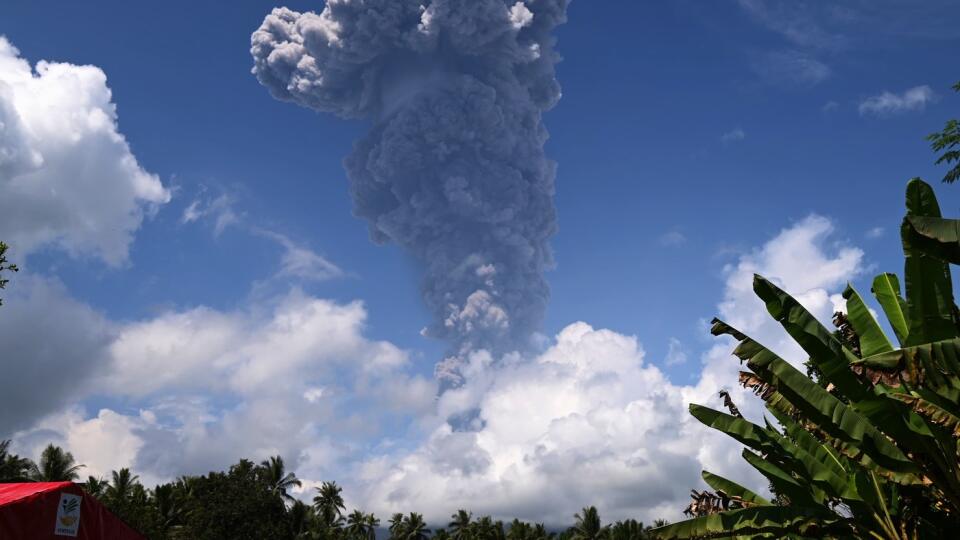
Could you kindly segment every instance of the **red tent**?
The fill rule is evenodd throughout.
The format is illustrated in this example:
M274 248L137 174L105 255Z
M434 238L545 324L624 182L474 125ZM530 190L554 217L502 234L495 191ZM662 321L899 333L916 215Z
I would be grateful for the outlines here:
M81 487L71 482L59 482L0 484L0 539L58 540L66 537L87 540L146 540L144 536L135 531L110 512L98 500L84 492Z

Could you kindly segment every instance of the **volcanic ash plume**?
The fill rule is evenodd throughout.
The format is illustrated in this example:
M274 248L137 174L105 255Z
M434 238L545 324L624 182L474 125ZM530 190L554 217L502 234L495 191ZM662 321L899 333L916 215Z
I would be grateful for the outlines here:
M556 229L554 193L555 164L546 158L543 147L547 136L540 117L558 101L561 92L555 77L554 28L565 20L567 0L329 0L321 13L298 13L285 8L275 9L252 36L253 72L275 98L346 118L371 119L374 126L345 160L356 215L368 220L372 238L379 243L397 242L424 264L423 296L436 318L427 333L450 341L459 353L482 348L497 353L524 348L542 319L549 293L542 272L553 263L548 241Z

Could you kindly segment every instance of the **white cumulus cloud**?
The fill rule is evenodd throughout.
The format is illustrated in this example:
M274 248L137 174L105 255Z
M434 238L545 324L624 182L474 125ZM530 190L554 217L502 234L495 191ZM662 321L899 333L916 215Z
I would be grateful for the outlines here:
M232 312L203 307L169 312L136 323L101 322L110 328L87 338L89 323L58 339L28 341L22 325L38 323L15 294L10 304L25 319L0 318L0 337L20 330L25 336L23 346L13 340L14 364L5 361L4 367L15 371L18 364L32 368L11 379L5 394L21 405L0 419L0 438L10 436L29 453L49 441L65 444L81 463L96 465L91 470L129 466L146 478L163 479L220 468L243 457L286 456L291 463L306 465L321 458L316 449L331 441L324 456L351 452L394 427L431 411L438 388L433 379L414 373L408 353L389 343L363 337L366 311L360 302L342 304L312 297L295 289L284 295ZM136 405L137 415L105 408L89 419L78 404L91 395L106 396ZM71 301L61 298L59 307L39 297L35 310L48 310L84 323L82 307L64 311ZM53 353L71 351L70 344L77 348L76 353L56 355L67 368L52 362ZM332 464L325 461L311 469L319 474ZM60 332L69 327L66 323L53 326Z
M350 505L379 513L419 511L431 522L445 521L458 507L506 518L516 516L561 526L585 505L597 504L605 521L630 517L649 521L658 517L677 519L704 467L763 492L767 482L741 460L738 443L697 423L686 411L691 401L720 408L717 391L727 389L747 417L758 421L763 411L759 400L736 384L738 365L730 338L722 338L687 366L700 372L693 385L674 384L646 357L638 338L576 322L561 330L542 353L528 357L513 354L495 360L483 350L466 357L463 385L437 396L437 383L418 374L411 356L391 344L364 337L365 310L360 303L339 304L294 290L267 302L227 312L204 307L169 312L135 323L112 323L104 376L91 380L88 393L113 397L131 405L131 411L102 409L89 418L70 405L14 435L25 447L38 448L41 440L66 441L79 461L93 468L131 466L145 478L158 479L222 468L244 456L257 460L280 453L309 487L327 479L342 483ZM825 217L811 216L786 228L727 267L718 315L798 365L806 357L770 317L751 289L752 274L759 272L784 287L826 323L845 281L862 271L863 252L835 241L835 225Z
M125 263L134 234L150 209L169 201L170 195L157 176L146 171L139 165L125 138L118 130L116 109L104 72L95 66L40 61L33 69L10 42L0 35L0 236L22 256L46 245L58 246L73 255L99 258L113 266Z
M733 477L762 492L767 483L741 460L739 445L697 423L686 411L691 401L719 407L716 392L727 388L746 415L758 421L762 410L759 400L736 384L739 363L730 355L734 344L724 338L703 355L699 380L692 386L673 385L656 366L647 363L638 339L576 322L559 333L549 350L534 359L509 359L497 364L481 353L471 358L465 385L440 397L436 427L423 444L411 453L373 457L360 468L359 499L382 514L416 508L433 520L443 520L458 506L503 517L516 516L565 525L582 506L596 503L606 521L631 517L649 521L658 517L677 519L702 468ZM861 271L862 251L851 247L836 248L829 241L835 226L827 219L813 215L788 228L726 269L726 286L718 314L797 364L806 359L754 296L749 284L756 271L784 286L826 323L845 279ZM477 410L476 432L455 432L443 418Z

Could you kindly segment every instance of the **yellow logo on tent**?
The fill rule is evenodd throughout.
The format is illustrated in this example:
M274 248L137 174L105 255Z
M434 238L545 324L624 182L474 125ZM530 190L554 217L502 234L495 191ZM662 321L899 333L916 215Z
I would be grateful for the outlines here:
M60 536L76 536L79 529L81 496L66 493L62 493L57 513L54 534Z

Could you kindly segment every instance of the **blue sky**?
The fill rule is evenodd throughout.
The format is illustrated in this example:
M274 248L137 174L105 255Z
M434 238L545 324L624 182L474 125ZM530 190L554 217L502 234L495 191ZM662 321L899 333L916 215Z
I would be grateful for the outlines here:
M541 332L551 337L578 321L612 331L614 341L635 335L645 351L644 364L660 370L637 378L707 389L702 360L715 346L703 323L737 298L735 283L738 268L783 268L774 241L817 230L794 255L808 249L847 270L867 290L866 278L881 270L900 271L897 234L905 182L915 175L937 182L943 174L923 137L957 114L959 98L949 89L959 76L951 71L960 34L947 23L960 17L960 9L947 2L807 3L803 7L788 2L572 2L555 46L564 59L556 69L564 93L558 105L543 116L550 136L545 153L558 163L556 205L560 232L552 240L557 266L545 275L552 293ZM41 60L96 66L106 74L121 132L142 169L154 175L171 197L156 196L144 219L132 226L128 257L116 264L92 254L73 253L55 241L36 242L25 256L12 246L25 280L62 281L60 294L102 319L104 341L131 334L131 328L183 313L243 313L249 323L296 294L344 305L359 299L364 304L365 321L355 328L359 339L392 344L408 358L403 375L424 388L449 345L419 331L431 322L419 292L419 264L399 247L374 245L364 222L353 216L342 160L369 127L369 121L345 120L273 99L251 73L250 36L275 4L243 1L226 9L214 2L80 4L13 1L0 6L0 31L32 66ZM383 428L358 437L362 464L331 450L326 454L309 440L287 450L309 470L327 472L335 462L352 470L415 466L415 453L437 439L438 415L421 404L384 414L382 404L351 397L357 425L376 415ZM132 417L188 394L206 403L204 415L226 422L221 415L244 406L243 393L200 388L157 388L132 396L98 386L64 398L62 414L50 409L14 425L25 438L68 431L95 418L102 407ZM312 275L284 273L284 241L310 256ZM609 502L610 513L670 512L650 505L621 503L618 494L585 490ZM828 273L797 292L837 292L843 279ZM374 488L356 486L357 501L381 508L391 499ZM943 208L955 211L953 187L938 187ZM287 2L296 11L323 10L322 2ZM671 340L689 359L667 363ZM319 257L336 267L321 279L316 274ZM149 428L119 422L147 441ZM144 477L162 479L173 470L159 466ZM139 450L126 457L135 464L152 464ZM29 347L13 362L43 366L31 360ZM1 317L17 318L15 296ZM541 509L518 503L531 516ZM325 465L319 455L341 455Z

